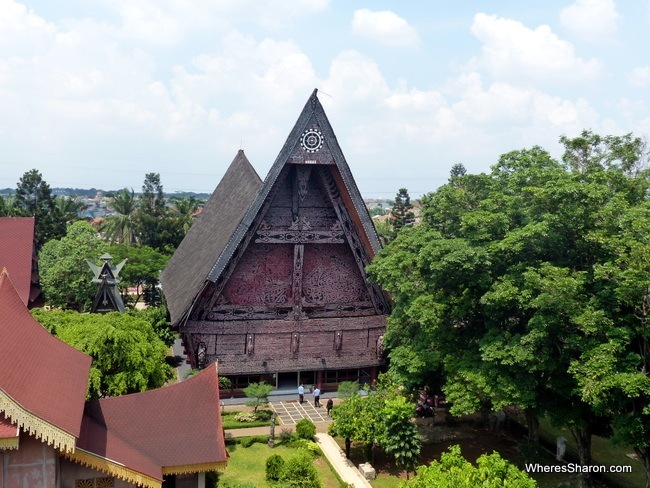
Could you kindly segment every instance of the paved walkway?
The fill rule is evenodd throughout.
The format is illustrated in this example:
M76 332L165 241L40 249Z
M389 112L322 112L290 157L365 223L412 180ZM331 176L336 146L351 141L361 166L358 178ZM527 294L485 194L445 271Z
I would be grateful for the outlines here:
M276 412L282 424L291 425L296 423L303 418L307 418L314 423L323 422L329 422L330 419L324 406L318 408L313 405L313 403L305 402L301 404L296 401L290 401L288 402L273 402L270 404L272 409Z
M331 420L327 415L324 407L317 408L311 403L305 402L301 405L296 400L287 402L272 402L271 406L280 418L280 425L276 426L276 436L280 429L293 431L298 420L302 418L308 418L314 422L317 432L315 439L322 451L343 481L359 488L372 488L369 482L364 479L356 467L346 458L344 453L333 438L326 433ZM270 432L270 426L261 427L234 429L225 430L225 438L243 437L262 435L268 436Z

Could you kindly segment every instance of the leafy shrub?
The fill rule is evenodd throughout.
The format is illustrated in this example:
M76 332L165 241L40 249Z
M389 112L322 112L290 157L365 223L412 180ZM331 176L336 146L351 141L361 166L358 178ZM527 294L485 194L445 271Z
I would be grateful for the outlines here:
M322 452L319 445L315 442L311 440L304 439L296 439L291 443L292 447L299 449L303 449L313 455L320 455Z
M241 439L240 443L242 447L246 448L251 446L252 444L257 443L265 444L269 441L267 436L250 436L252 437L247 437L241 438Z
M294 435L292 431L286 428L282 428L278 437L282 443L286 445L290 444L293 440Z
M312 456L304 450L299 450L285 462L280 480L281 486L288 488L321 488L322 486L319 480L317 471L313 464Z
M235 420L236 420L240 422L253 422L257 420L257 416L255 413L251 412L240 412L235 415Z
M256 413L256 420L263 421L270 421L272 414L273 413L269 410L258 410Z
M316 428L313 422L306 418L302 418L296 425L295 430L298 437L301 439L312 440L316 433Z
M281 455L274 454L267 458L266 463L266 480L271 481L277 481L280 479L285 462Z

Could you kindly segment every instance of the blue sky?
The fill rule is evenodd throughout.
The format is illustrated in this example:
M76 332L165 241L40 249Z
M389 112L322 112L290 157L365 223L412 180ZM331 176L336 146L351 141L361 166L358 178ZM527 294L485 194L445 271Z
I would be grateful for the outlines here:
M13 187L24 172L37 167L52 186L140 189L146 172L159 172L166 191L211 192L241 147L263 179L312 91L316 88L363 196L391 198L401 186L406 188L417 197L445 183L453 164L460 162L472 173L488 171L502 153L538 144L559 157L558 137L589 129L601 134L650 135L650 1L576 0L533 2L510 1L416 2L345 0L92 0L30 1L0 0L0 187Z

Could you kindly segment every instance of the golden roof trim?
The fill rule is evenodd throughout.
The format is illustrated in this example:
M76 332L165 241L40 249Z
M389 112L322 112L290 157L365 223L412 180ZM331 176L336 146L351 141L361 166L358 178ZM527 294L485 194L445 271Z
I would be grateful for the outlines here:
M0 409L11 422L13 424L17 424L17 427L58 450L69 452L74 450L76 445L76 437L33 414L21 406L11 397L0 388Z
M62 453L67 459L116 477L133 484L149 488L162 488L162 481L129 468L119 463L78 448L73 452Z

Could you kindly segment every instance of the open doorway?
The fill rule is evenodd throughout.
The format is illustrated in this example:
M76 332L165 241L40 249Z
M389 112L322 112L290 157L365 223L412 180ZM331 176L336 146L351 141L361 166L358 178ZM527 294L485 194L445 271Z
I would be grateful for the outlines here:
M297 391L298 383L298 372L279 372L278 375L277 390L285 390Z

